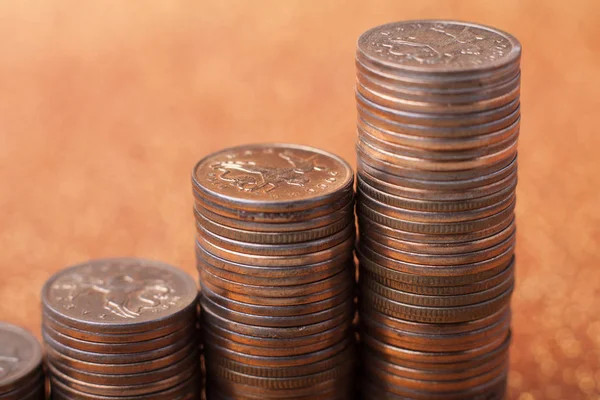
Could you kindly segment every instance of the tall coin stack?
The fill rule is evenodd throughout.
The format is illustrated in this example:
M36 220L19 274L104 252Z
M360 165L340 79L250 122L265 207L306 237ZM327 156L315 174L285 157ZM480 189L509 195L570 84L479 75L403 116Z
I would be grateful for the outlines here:
M347 163L334 155L308 147L280 144L266 144L230 148L208 156L196 165L192 174L197 232L197 259L201 287L202 323L206 362L208 399L341 399L351 393L354 348L353 327L355 284L352 252L355 233L353 206L353 172Z
M42 331L47 353L47 365L50 376L52 399L151 399L155 400L196 399L200 397L200 362L197 325L197 289L194 280L187 274L163 263L133 258L119 258L90 261L61 271L49 279L42 291L43 313Z
M19 327L5 323L0 322L0 400L43 400L45 396L45 381L42 366L42 349L36 338L29 332Z
M515 187L517 183L517 138L519 130L520 44L514 37L492 28L466 23L442 21L411 21L384 25L369 30L359 38L356 59L357 74L358 142L357 212L359 231L361 345L364 399L500 399L505 392L510 334L510 297L514 286L515 204Z

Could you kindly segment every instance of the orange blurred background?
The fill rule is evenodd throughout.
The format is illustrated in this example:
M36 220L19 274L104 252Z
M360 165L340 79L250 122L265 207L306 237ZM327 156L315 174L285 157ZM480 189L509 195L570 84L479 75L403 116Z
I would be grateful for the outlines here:
M190 178L191 167L201 156L226 146L249 142L280 141L308 144L336 152L354 164L355 114L353 93L355 41L360 33L373 26L398 19L445 18L476 21L498 27L516 35L524 44L518 200L518 288L513 298L514 326L510 387L512 399L600 399L600 135L597 121L600 114L600 3L596 1L485 1L481 0L357 1L66 1L0 1L0 269L0 319L28 327L39 335L39 290L49 275L69 264L96 257L127 255L161 259L194 273L194 232Z

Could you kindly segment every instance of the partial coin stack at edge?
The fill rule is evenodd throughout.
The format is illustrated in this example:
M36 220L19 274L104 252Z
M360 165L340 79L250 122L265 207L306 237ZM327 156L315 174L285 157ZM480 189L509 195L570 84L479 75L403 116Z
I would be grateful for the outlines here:
M355 234L354 216L353 173L347 162L327 152L303 146L282 144L260 144L231 148L209 155L197 163L192 174L197 234L197 259L201 288L202 321L207 377L207 396L209 400L234 398L257 399L309 398L330 399L346 399L353 390L351 386L354 366L354 334L353 327L355 288L354 266L352 254Z
M510 297L514 287L515 189L517 182L517 140L519 132L520 44L513 36L489 27L453 21L409 21L383 25L367 31L359 38L356 59L357 80L358 140L357 212L359 227L360 296L359 305L364 398L459 399L501 399L505 393L510 337Z
M38 341L29 331L11 324L0 322L0 400L43 400L45 396L45 380L42 365L42 349Z
M179 400L200 398L201 383L199 345L197 323L197 290L195 281L186 273L164 263L136 258L115 258L89 261L58 272L48 280L42 291L43 314L42 329L47 355L47 364L51 385L52 399L126 399Z

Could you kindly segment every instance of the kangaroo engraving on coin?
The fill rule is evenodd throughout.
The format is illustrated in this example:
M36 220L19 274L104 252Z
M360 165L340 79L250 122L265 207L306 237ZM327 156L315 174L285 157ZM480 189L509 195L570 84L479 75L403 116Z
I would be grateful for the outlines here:
M359 40L359 50L369 57L381 61L393 63L397 65L410 66L422 68L441 66L445 69L458 70L503 62L499 60L517 55L520 51L519 43L511 36L492 28L465 23L445 21L428 21L410 21L383 25L370 30L361 36Z
M196 166L193 174L194 182L199 188L207 190L215 195L250 201L279 201L300 200L328 194L351 184L352 178L352 171L344 161L330 154L301 146L270 144L252 145L234 148L215 153L200 161Z
M43 291L45 304L68 317L94 322L108 322L125 323L129 320L133 323L167 316L184 308L194 301L196 290L179 271L161 263L124 258L100 260L82 264L63 271L51 278Z
M137 318L144 312L156 312L161 309L166 309L176 304L180 297L172 295L174 291L163 279L143 279L139 281L129 274L118 275L105 279L75 273L52 286L55 291L63 291L67 294L61 297L65 302L65 308L73 307L80 296L98 294L102 300L102 306L105 311L123 318ZM99 317L103 318L104 312Z
M226 182L240 190L249 192L260 191L267 193L287 185L303 187L310 184L311 179L305 175L313 171L324 171L328 168L324 166L317 166L316 161L318 155L313 155L304 159L291 151L286 151L278 153L279 157L285 160L289 163L289 167L285 168L275 168L252 161L238 161L230 160L217 162L210 167L219 173L209 173L209 179L216 184ZM329 180L334 182L336 173L333 171L332 176Z

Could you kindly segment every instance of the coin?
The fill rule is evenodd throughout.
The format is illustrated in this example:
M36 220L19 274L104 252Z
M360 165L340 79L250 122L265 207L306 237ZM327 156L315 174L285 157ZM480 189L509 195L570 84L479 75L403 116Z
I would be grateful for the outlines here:
M285 223L269 222L260 222L243 219L238 219L221 215L203 207L199 204L195 204L194 209L195 215L200 215L215 223L218 223L228 227L250 231L257 234L268 233L274 233L281 234L284 238L286 234L296 239L302 236L297 233L313 229L318 229L341 221L352 222L354 213L354 202L353 199L338 209L333 210L329 213L318 217L314 217L307 220L289 221L285 221ZM197 223L202 226L202 217Z
M108 333L130 333L152 330L169 324L183 313L195 309L197 292L194 282L183 272L165 264L153 261L129 258L95 260L62 270L47 281L42 291L42 299L45 311L54 319L72 327L90 331L102 331Z
M28 398L35 399L43 399L42 349L37 340L31 333L19 327L0 321L0 399L18 399Z
M198 221L196 229L200 232L205 229L215 234L230 239L245 242L263 244L277 244L302 243L327 237L340 231L353 222L349 217L339 219L327 225L311 229L292 231L294 232L273 232L255 231L226 226L205 216L200 212L197 209L195 215Z
M202 198L217 204L233 205L240 210L271 212L305 210L328 204L352 192L353 172L349 165L342 159L330 153L309 147L285 144L261 144L243 146L227 149L210 155L199 161L194 168L192 176L195 190L200 192Z
M225 249L236 249L243 248L245 253L250 255L265 256L298 256L313 253L331 248L354 236L355 230L354 223L349 223L342 230L335 232L324 238L290 244L259 244L242 242L217 235L202 227L198 227L198 235L205 240L210 242Z

